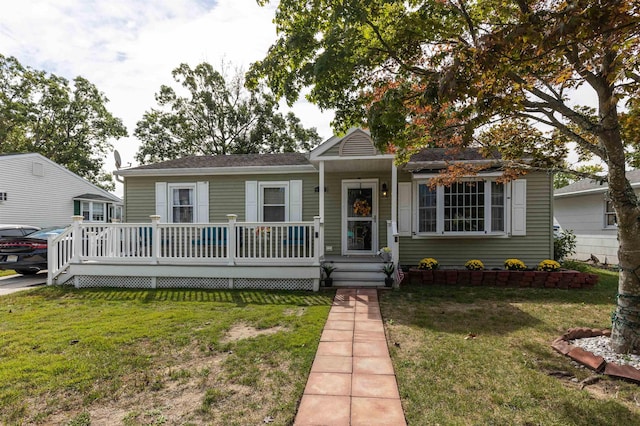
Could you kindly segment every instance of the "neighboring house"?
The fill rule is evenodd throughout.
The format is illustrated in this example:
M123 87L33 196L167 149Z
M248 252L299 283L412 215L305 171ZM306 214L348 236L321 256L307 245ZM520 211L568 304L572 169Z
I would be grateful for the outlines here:
M564 230L571 230L576 236L576 253L571 257L580 260L588 260L593 254L601 263L618 264L617 250L618 250L616 214L607 195L608 183L600 183L590 179L584 179L554 191L554 221ZM635 192L640 196L640 170L627 171L626 176Z
M257 265L269 264L274 269L252 270L251 274L265 277L286 273L288 265L316 265L313 271L314 290L319 277L319 261L336 262L338 267L333 276L338 285L357 284L374 279L382 281L377 253L384 246L393 248L393 260L401 265L416 265L423 257L434 257L445 267L462 267L468 259L481 259L487 267L501 267L505 259L515 257L532 266L552 256L552 178L548 174L535 172L513 182L501 183L498 163L492 169L448 187L429 188L428 181L452 160L443 149L425 150L413 156L407 164L396 167L393 154L378 153L368 132L355 128L342 137L332 137L309 153L261 154L190 157L116 171L124 179L125 223L150 223L150 215L157 215L162 237L171 250L156 252L158 260L175 263L179 256L166 254L182 250L182 256L201 259L197 252L203 245L234 246L234 252L215 259L230 267L253 261ZM303 251L309 254L308 263L288 252L297 233L304 234ZM466 150L455 161L486 162L475 150ZM172 248L166 235L179 229L181 243ZM231 271L216 270L210 274L230 278ZM233 241L227 238L227 229L237 232ZM261 248L274 253L262 255ZM181 274L196 272L184 268ZM202 225L208 223L220 224L216 227ZM252 248L258 254L245 254ZM213 255L207 255L209 266Z
M84 179L52 161L37 153L27 153L25 154L0 154L0 223L22 224L43 227L69 225L73 215L82 215L88 222L108 222L112 219L121 217L122 205L121 199Z

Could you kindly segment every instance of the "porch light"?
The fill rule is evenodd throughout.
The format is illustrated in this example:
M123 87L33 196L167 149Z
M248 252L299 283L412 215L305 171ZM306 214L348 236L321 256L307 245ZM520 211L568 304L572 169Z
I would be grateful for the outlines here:
M381 194L382 198L387 198L389 194L388 187L388 186L386 182L382 184L381 189Z

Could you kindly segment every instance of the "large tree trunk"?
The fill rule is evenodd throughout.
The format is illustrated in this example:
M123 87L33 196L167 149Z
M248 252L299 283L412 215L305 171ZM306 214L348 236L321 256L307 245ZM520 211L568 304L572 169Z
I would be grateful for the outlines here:
M619 220L618 237L619 243L618 256L620 269L616 312L612 315L612 328L611 343L612 349L619 353L631 353L640 354L640 228L637 207L627 206L621 206L616 208L617 216L631 216L636 218L631 226L621 226Z
M612 317L612 328L611 343L612 349L619 353L631 353L640 354L640 209L638 205L638 199L625 175L624 153L619 150L609 150L610 154L608 164L609 196L613 203L616 213L618 225L618 240L619 244L618 257L620 270L616 310Z

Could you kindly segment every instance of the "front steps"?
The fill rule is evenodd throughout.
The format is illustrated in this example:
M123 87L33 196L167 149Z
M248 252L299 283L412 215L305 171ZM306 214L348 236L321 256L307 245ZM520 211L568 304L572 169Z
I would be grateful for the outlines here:
M331 275L334 287L347 287L370 288L385 287L385 275L382 271L382 268L385 264L379 256L358 256L340 257L336 256L334 257L326 257L323 263L327 263L332 265L336 268Z

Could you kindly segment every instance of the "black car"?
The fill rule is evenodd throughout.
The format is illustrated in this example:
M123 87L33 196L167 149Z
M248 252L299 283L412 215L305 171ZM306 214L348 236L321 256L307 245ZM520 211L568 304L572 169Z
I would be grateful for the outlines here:
M4 238L0 240L0 270L14 270L18 273L25 275L35 274L42 270L47 269L47 259L48 237L61 234L65 228L61 227L43 229L22 237Z
M0 224L0 238L15 237L19 237L27 235L32 233L40 229L39 227L23 225Z

